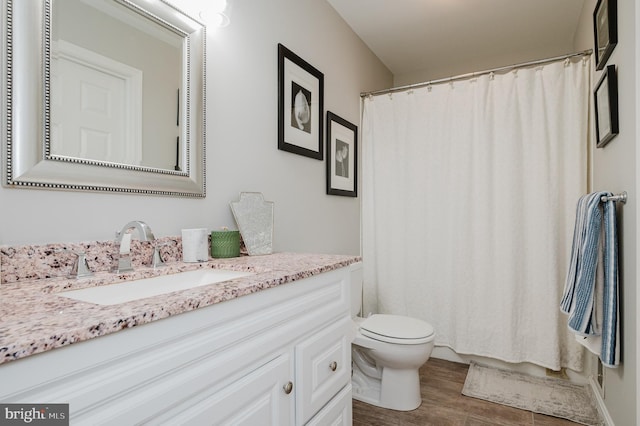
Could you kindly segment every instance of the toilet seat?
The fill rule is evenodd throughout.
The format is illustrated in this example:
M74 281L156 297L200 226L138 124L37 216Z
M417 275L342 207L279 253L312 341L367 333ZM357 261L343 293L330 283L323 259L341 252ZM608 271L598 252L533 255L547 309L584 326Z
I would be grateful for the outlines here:
M361 334L367 337L384 342L409 345L423 344L432 341L435 333L433 327L427 322L414 318L404 316L383 314L375 314L364 320L360 325L360 330Z

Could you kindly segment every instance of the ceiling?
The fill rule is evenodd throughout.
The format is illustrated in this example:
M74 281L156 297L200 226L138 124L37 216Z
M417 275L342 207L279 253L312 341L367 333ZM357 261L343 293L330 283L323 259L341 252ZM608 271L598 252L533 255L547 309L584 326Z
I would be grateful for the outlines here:
M398 82L398 76L438 78L526 61L551 57L573 52L574 36L583 7L587 0L327 0L393 74Z

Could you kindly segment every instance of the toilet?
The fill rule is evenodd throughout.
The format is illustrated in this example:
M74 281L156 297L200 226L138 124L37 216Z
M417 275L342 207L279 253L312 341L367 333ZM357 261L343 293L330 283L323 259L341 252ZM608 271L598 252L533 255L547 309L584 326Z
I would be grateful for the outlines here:
M362 287L363 283L362 262L351 265L351 314L355 331L355 336L352 345L352 386L354 399L380 407L402 411L409 411L418 408L421 403L419 369L429 358L434 347L435 331L431 325L419 319L396 315L376 314L366 318L358 317L362 300Z

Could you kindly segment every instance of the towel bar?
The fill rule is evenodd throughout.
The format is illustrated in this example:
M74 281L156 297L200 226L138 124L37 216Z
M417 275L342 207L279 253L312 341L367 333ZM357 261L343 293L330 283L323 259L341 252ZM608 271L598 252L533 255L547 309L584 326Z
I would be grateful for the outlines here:
M627 197L627 193L628 192L624 191L621 193L616 195L608 196L602 196L601 198L601 202L613 201L616 202L621 202L626 205Z

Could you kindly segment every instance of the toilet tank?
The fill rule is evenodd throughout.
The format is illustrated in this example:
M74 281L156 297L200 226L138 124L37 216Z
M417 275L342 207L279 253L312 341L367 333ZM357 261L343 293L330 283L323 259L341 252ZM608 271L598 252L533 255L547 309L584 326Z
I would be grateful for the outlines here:
M351 316L352 318L356 317L361 310L362 300L363 278L363 273L362 262L358 262L350 265L351 296Z

